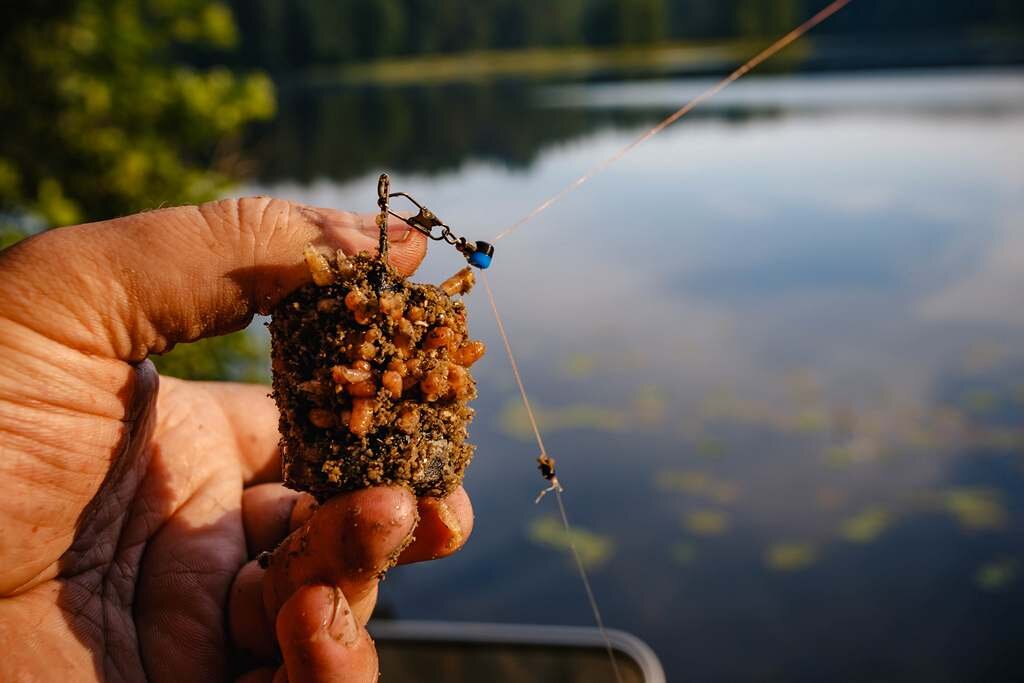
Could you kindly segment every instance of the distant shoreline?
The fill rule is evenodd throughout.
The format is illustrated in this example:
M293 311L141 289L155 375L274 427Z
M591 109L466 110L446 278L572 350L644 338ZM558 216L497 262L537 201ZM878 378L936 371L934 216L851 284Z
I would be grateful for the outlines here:
M520 50L490 51L385 59L367 63L317 67L302 72L276 75L276 80L283 85L305 87L358 86L394 86L486 83L505 80L551 81L611 79L680 76L703 76L727 71L765 46L768 40L731 40L727 41L675 42L653 46L604 48L539 48ZM761 67L764 72L875 70L915 67L1004 66L1024 64L1024 36L1006 35L957 36L920 34L909 36L829 36L804 38Z

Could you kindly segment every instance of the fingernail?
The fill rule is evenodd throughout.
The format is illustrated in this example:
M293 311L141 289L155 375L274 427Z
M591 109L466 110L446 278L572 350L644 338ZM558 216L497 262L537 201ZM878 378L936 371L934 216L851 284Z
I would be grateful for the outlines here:
M438 501L437 506L438 515L442 522L449 530L451 534L447 544L448 549L458 546L462 540L462 530L457 516L444 499Z
M359 629L351 609L340 588L333 586L333 610L330 622L326 625L328 632L333 639L347 646L353 645L359 639Z
M292 510L289 523L291 531L295 531L311 518L315 512L319 509L319 504L314 496L308 493L304 492L296 499L295 504Z
M404 243L411 237L412 229L407 227L396 226L396 227L389 227L389 241L392 243Z
M312 207L306 206L302 206L299 210L302 216L309 222L321 230L329 228L337 224L338 220L333 220L322 211Z
M389 225L388 230L388 239L392 244L405 242L409 239L412 229L404 225L399 224L397 225ZM359 227L359 231L367 236L375 238L379 237L379 229L375 222L362 221Z
M354 229L363 234L375 238L379 236L379 228L377 222L377 214L357 214L345 212L331 212L311 207L305 206L300 209L307 220L322 229ZM401 243L408 240L412 231L411 227L393 217L389 219L388 233L390 243Z

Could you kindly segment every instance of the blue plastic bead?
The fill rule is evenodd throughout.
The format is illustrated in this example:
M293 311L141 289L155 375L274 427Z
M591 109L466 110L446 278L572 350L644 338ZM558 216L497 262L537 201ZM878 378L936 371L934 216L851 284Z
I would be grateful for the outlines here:
M489 267L492 260L492 256L482 251L475 251L468 255L468 261L471 265L481 269L485 269Z

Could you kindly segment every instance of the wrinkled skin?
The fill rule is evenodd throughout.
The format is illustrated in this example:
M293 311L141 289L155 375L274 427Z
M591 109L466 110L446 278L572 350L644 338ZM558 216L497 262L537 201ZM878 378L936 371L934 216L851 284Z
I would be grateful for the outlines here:
M0 254L0 483L0 680L122 680L371 681L377 678L377 655L364 626L375 604L378 575L393 564L443 557L459 548L472 528L472 510L462 489L445 500L415 498L403 488L375 488L339 496L323 505L280 486L275 409L264 387L160 379L147 356L183 342L240 328L309 278L301 253L307 243L354 252L376 248L373 217L302 207L264 197L161 210L107 222L59 229L27 240ZM411 273L425 254L424 238L394 225L390 258L401 271ZM303 551L286 563L275 558L266 571L251 560L262 550L271 550L290 534L287 545L304 536Z

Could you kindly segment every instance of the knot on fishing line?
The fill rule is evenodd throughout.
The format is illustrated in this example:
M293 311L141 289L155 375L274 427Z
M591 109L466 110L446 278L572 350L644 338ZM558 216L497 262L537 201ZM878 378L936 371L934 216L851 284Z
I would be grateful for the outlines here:
M470 265L483 270L490 266L493 258L494 246L484 241L469 242L465 237L455 235L450 228L428 208L406 192L390 192L390 182L386 174L381 174L378 186L378 205L382 211L397 218L434 241L442 241L455 247L466 259ZM388 199L402 196L419 210L414 216L406 217L392 211L389 206ZM434 229L438 229L436 235Z
M564 490L558 480L555 470L555 459L542 452L537 459L539 469L543 478L550 483L549 487L541 491L535 499L535 504L539 503L540 501L547 493L552 492L562 493Z

